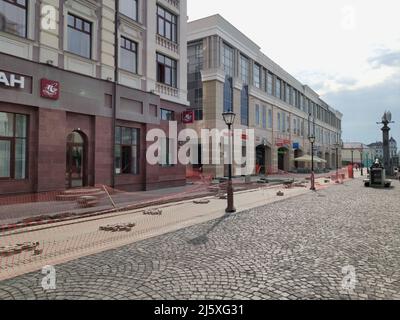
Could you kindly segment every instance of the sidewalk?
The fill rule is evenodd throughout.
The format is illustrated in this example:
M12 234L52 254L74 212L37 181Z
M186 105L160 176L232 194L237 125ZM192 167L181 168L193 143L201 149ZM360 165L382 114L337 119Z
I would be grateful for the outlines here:
M144 215L144 210L135 210L119 213L115 213L69 221L0 233L0 237L2 245L12 245L29 242L35 243L39 241L39 255L35 255L31 252L22 252L18 254L9 256L0 256L0 280L12 277L37 270L46 265L54 265L114 248L204 222L225 217L226 200L213 197L202 198L210 203L202 204L194 204L192 200L163 205L150 208L163 210L161 216ZM309 192L310 185L286 189L281 186L268 187L268 185L261 185L257 189L235 193L235 205L239 211L243 211L304 194ZM121 224L134 223L135 227L129 232L110 232L100 231L99 228L109 225ZM334 185L333 181L325 182L325 179L317 179L317 189L323 189ZM276 196L279 189L285 193L283 197Z
M96 207L88 208L81 208L76 201L56 201L56 198L59 193L35 194L0 197L0 225L3 225L30 222L31 218L41 216L54 217L58 220L58 216L80 216L114 209L112 201L116 204L116 208L121 208L136 209L151 205L168 203L185 199L192 199L199 198L216 194L218 189L221 185L211 183L211 180L195 180L185 186L148 191L134 192L124 192L117 190L112 190L111 194L112 202L106 195L102 197ZM293 179L297 181L303 181L309 178L309 174L295 174L290 173L281 175L269 175L264 178L270 180L271 184L282 183L282 181ZM265 176L252 176L249 183L246 183L244 177L234 178L233 182L236 190L241 190L258 188L258 181ZM316 177L328 177L334 173L317 174Z

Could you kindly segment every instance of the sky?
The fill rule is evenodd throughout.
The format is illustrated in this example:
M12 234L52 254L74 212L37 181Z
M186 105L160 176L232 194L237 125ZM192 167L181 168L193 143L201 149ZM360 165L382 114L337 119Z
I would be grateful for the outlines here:
M391 125L393 137L400 143L400 0L247 0L243 2L228 0L188 0L188 15L190 21L218 13L262 48L262 52L303 83L308 85L320 94L321 98L333 107L343 113L343 141L348 142L356 142L371 143L382 139L380 126L376 124L382 117L386 109L392 112L395 123Z

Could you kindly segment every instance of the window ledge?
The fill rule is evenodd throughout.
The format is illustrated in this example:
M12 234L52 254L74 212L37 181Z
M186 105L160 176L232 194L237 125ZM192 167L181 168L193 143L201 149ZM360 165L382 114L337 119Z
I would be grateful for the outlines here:
M65 50L64 53L64 55L68 57L73 58L80 60L84 62L93 64L98 62L98 61L91 58L87 58L78 54L71 52L67 50Z
M146 30L145 26L139 21L133 19L128 16L124 15L123 13L119 13L119 16L120 20L130 26L130 27L139 28L143 31Z

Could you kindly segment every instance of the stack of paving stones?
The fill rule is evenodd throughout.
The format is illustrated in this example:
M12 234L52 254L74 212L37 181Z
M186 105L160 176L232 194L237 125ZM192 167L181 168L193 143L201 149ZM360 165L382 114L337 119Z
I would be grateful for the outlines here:
M33 251L36 253L38 252L37 249L39 246L39 242L25 242L25 243L7 246L1 246L0 249L0 256L5 257L13 255L19 254L25 251Z
M126 231L124 232L129 232L133 229L132 228L136 226L136 224L134 223L128 223L124 224L118 224L112 225L102 226L98 229L101 231L112 232L121 232Z
M162 210L160 209L148 209L143 212L144 215L157 216L161 216L162 214Z

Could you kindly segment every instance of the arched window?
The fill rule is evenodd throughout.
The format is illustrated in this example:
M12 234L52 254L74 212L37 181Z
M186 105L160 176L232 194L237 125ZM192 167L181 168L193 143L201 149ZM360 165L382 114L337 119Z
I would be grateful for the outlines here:
M232 77L226 76L224 86L224 112L233 112L233 86Z
M245 126L248 126L249 124L249 103L248 90L248 86L243 86L242 90L241 91L241 124Z

